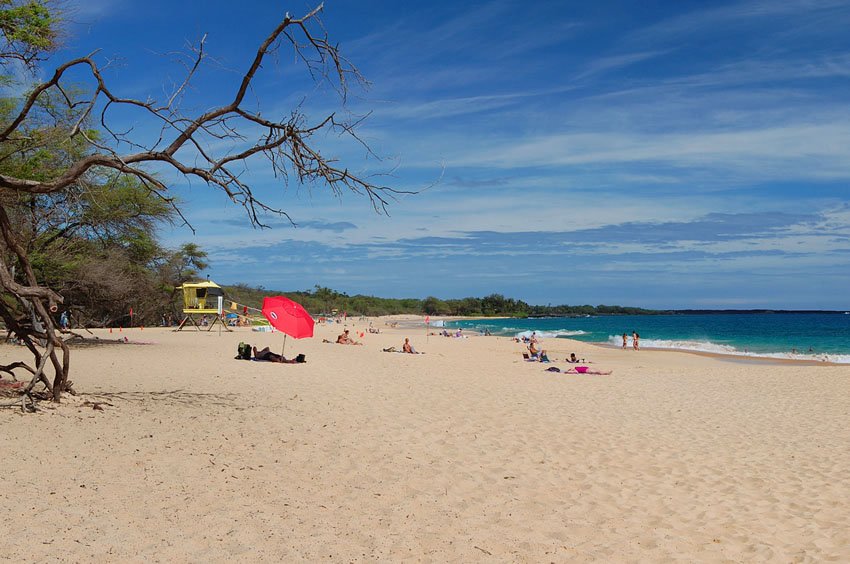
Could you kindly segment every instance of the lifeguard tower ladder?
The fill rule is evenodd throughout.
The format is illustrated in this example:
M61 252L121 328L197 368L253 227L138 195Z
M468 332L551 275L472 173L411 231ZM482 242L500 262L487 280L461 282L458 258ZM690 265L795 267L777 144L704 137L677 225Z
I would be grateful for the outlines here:
M194 325L199 332L203 329L194 316L208 316L212 318L207 327L207 331L211 330L217 322L227 331L232 331L228 326L223 317L223 289L212 281L208 281L193 283L185 283L177 288L183 290L183 308L184 318L175 331L180 331L188 323Z

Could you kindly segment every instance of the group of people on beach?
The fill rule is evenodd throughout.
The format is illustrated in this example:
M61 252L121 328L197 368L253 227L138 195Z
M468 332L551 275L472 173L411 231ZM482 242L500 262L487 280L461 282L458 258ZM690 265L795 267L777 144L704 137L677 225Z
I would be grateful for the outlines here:
M536 332L532 332L530 336L523 336L521 340L526 343L528 352L523 355L528 361L550 362L547 351L541 348ZM283 356L273 352L267 347L261 350L252 347L253 360L292 364L306 362L304 354L292 359L287 359ZM409 354L420 354L412 345L409 338L405 338L400 351L395 346L381 349L385 352L397 352ZM363 343L351 338L350 330L346 328L336 339L335 344L352 345L363 345ZM568 373L595 374L610 374L610 371L606 372L595 370L591 370L586 366L577 366L564 371ZM567 363L579 365L587 363L584 358L579 359L575 353L570 353L569 357L565 359ZM639 335L633 331L633 345L635 350L639 350ZM627 334L623 333L623 349L627 346ZM251 355L247 354L236 358L250 359ZM324 342L328 343L332 342L325 339ZM521 338L515 338L518 343Z
M324 338L323 342L328 343L332 343L344 345L363 345L363 343L352 338L350 334L350 330L346 328L337 338L334 342ZM400 351L393 347L383 349L384 352L401 352L411 354L421 354L415 350L409 340L410 339L406 337ZM365 335L361 332L361 338ZM377 330L373 333L380 333Z
M440 333L436 333L432 332L428 334L432 335L437 335L445 337L466 338L466 335L463 334L462 328L458 328L454 333L451 333L444 328Z
M635 331L633 331L632 336L632 346L635 351L639 350L639 343L640 335ZM628 337L627 333L623 333L622 338L622 348L624 349L628 348Z
M515 337L514 341L526 343L528 352L522 355L527 361L548 363L551 362L545 349L542 349L538 338L536 332L532 332L530 336ZM570 353L570 356L564 360L570 364L576 365L564 370L557 367L553 367L547 368L547 371L552 372L575 374L611 375L612 371L604 371L592 369L586 366L587 362L584 358L578 358L576 353Z

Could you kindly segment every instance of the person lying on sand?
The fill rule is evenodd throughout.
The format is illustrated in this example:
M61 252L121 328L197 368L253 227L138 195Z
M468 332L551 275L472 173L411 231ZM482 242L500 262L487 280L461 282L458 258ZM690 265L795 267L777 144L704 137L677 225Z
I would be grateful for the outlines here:
M588 369L580 370L587 367L575 367L563 371L564 373L577 374L582 374L605 375L609 375L613 373L612 369L607 371Z
M338 336L336 343L340 344L353 345L360 345L363 344L352 339L349 335L349 330L345 329L343 333Z
M566 362L574 364L579 363L585 363L585 359L579 359L577 358L575 353L570 353L570 357L566 360Z
M582 374L605 375L610 375L614 371L608 370L610 371L592 370L585 366L578 366L576 367L570 368L563 371L556 367L551 367L546 370L550 372L557 372L567 374Z
M297 356L302 360L294 359L287 359L283 356L273 352L267 347L258 351L256 347L252 347L254 360L280 363L296 363L305 362L303 354Z

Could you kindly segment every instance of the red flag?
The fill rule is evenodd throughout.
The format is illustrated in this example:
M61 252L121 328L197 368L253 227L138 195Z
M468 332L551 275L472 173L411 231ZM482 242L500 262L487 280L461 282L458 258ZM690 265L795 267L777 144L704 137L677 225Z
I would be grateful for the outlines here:
M129 311L129 315L132 319L133 315L133 309L134 308L130 307Z

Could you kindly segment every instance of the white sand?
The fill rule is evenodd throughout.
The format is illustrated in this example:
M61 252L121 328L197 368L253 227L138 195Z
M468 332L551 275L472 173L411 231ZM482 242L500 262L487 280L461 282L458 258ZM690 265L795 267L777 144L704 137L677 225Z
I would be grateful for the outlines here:
M239 330L229 334L149 329L99 335L154 343L78 349L72 353L72 379L82 395L28 416L9 409L0 411L2 558L29 561L450 561L850 561L850 367L742 364L682 353L606 349L564 340L549 340L543 344L560 368L569 351L594 361L591 367L615 370L611 376L553 374L520 359L521 346L501 337L426 338L424 328L389 330L378 320L382 335L365 334L363 347L321 343L336 336L342 326L318 327L315 339L287 342L287 357L303 351L309 361L302 366L233 360L239 340L279 349L283 336ZM382 353L381 348L401 344L406 335L424 355ZM0 346L2 363L20 358L20 348ZM108 402L100 412L84 402ZM365 322L348 324L361 332Z

